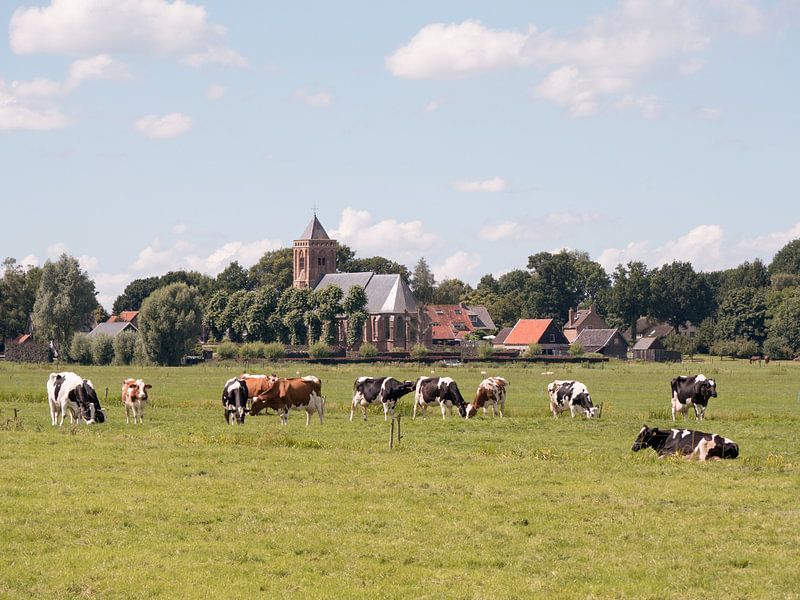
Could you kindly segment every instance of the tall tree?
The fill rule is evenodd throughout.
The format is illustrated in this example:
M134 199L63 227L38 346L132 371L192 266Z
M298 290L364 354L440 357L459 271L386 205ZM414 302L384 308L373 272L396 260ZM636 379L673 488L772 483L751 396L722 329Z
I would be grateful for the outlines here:
M769 329L769 338L775 340L775 344L787 348L782 352L790 357L800 355L800 289L794 288L782 297L782 301L777 305L772 314L772 318Z
M800 237L787 244L776 253L769 267L769 273L773 276L780 273L786 273L796 275L800 275Z
M613 285L609 297L609 309L620 317L626 326L630 328L635 338L637 319L649 313L651 292L649 271L643 262L633 261L624 266L619 264L612 275Z
M164 365L179 365L183 358L198 339L201 332L202 316L202 299L198 290L183 283L175 283L155 290L143 303L139 317L139 335L145 353L149 361Z
M139 310L144 301L160 284L160 278L155 276L132 280L126 287L122 294L117 297L112 307L112 313L118 315L123 311L135 310Z
M294 275L293 268L293 248L283 248L273 251L266 252L257 263L250 268L250 278L254 287L260 287L266 285L270 285L281 291L292 287Z
M333 285L329 285L313 291L313 303L315 308L315 312L322 326L322 338L327 344L331 345L336 344L338 336L338 317L342 312L341 302L344 294L340 287Z
M357 285L353 285L350 289L342 301L342 307L347 317L347 343L350 348L357 346L362 339L363 335L363 328L368 318L368 314L366 310L368 300L364 287Z
M214 281L213 287L215 291L226 291L230 293L241 290L248 290L252 288L248 271L242 267L237 261L233 261L221 272L217 276Z
M58 348L66 350L69 346L75 332L91 323L93 312L97 307L95 285L86 272L81 270L79 262L73 257L63 254L56 262L47 261L42 270L41 279L33 309L34 336L42 340L54 340Z
M462 301L464 301L473 290L469 285L457 278L451 278L444 280L437 285L434 290L433 299L433 304L457 304Z
M418 301L424 304L430 304L433 299L435 280L434 276L429 267L424 257L421 257L416 265L411 279L410 286Z
M360 259L355 257L342 267L336 266L340 272L373 272L379 274L399 274L406 283L409 283L411 275L407 267L401 264L386 258L378 256Z
M278 313L281 318L281 323L285 327L284 332L287 342L294 345L303 344L307 339L307 332L304 317L306 313L313 309L312 301L311 290L307 288L301 289L291 287L284 289L278 302Z
M227 324L225 320L225 313L230 295L225 291L220 290L215 293L205 302L204 311L204 322L212 337L217 340L222 340L225 334L227 328Z
M687 322L698 324L713 312L713 304L712 293L704 279L695 271L690 263L686 262L675 261L664 265L652 271L651 285L652 293L651 316L668 321L677 330Z
M32 311L41 277L41 269L36 267L29 267L27 270L13 258L6 258L3 262L3 276L0 280L0 345L5 340L27 331L28 318Z
M742 338L753 341L761 345L766 338L766 303L763 291L757 288L748 288L734 288L727 292L721 302L717 313L716 326L717 339L733 341Z

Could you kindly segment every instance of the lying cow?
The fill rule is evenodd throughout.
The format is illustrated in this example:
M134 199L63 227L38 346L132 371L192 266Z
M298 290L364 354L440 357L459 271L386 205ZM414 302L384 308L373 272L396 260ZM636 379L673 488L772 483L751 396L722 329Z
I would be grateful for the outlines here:
M457 406L459 413L462 417L466 417L466 404L455 381L448 377L420 377L416 383L412 419L416 419L417 409L420 408L424 417L426 417L427 405L436 402L440 405L443 419L445 419L447 408L452 413L453 405Z
M222 396L222 402L224 409L224 417L227 423L231 425L235 423L240 424L244 424L245 418L247 411L247 403L248 395L247 386L244 380L239 378L231 378L224 385Z
M139 423L143 423L143 415L146 404L148 400L148 391L152 386L146 383L141 379L128 378L123 382L121 399L125 408L126 418L126 424L128 424L131 412L134 419L134 424L137 424L137 418Z
M75 423L82 419L86 424L101 423L105 422L105 414L101 406L92 382L88 379L84 379L72 372L50 373L46 386L52 425L63 426L64 416L69 411L71 423ZM60 422L57 421L60 414Z
M557 380L550 383L547 388L550 401L550 408L554 417L557 417L559 412L569 409L573 419L577 413L585 414L586 418L598 417L599 413L599 407L593 406L590 394L585 384L572 380Z
M381 377L377 378L367 377L359 377L354 383L354 394L351 408L350 421L352 421L356 408L361 405L364 420L367 421L367 407L378 400L383 405L385 421L390 411L393 418L397 401L405 395L413 391L415 386L413 382L409 381L402 382L392 377Z
M290 408L305 410L307 417L306 426L310 424L311 414L317 412L322 425L324 410L324 399L321 395L321 380L313 375L300 378L280 378L273 376L268 376L262 390L253 400L251 406L251 415L255 415L265 408L271 408L277 411L284 426L288 424L288 412Z
M482 407L484 416L487 412L485 404L491 402L493 416L497 416L499 404L499 414L502 419L506 394L506 390L508 386L508 381L501 377L488 377L481 382L478 387L476 392L476 396L472 403L466 408L466 418L470 418L477 414L478 409Z
M684 419L688 419L688 409L690 405L694 408L696 419L702 420L710 397L717 397L716 384L714 379L709 379L701 374L694 376L680 376L672 379L671 384L672 397L671 401L672 407L672 420L676 420L676 413L684 413Z
M660 458L669 455L676 455L685 457L689 459L708 460L731 459L738 457L739 453L739 446L733 441L718 435L685 429L666 429L650 428L644 425L636 438L631 450L635 452L648 447L653 448Z

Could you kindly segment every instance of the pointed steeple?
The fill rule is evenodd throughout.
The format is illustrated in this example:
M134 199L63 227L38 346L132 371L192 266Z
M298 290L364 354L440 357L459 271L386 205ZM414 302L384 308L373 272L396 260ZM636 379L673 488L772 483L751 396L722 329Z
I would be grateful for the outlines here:
M316 213L314 213L314 216L305 229L302 235L297 239L306 240L329 240L330 238L322 225L317 218Z

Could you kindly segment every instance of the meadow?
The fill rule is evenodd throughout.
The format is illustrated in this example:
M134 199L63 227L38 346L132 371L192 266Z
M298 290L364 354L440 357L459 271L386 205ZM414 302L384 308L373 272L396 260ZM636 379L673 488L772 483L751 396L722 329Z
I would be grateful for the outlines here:
M588 368L577 365L364 366L346 367L286 364L209 364L183 368L59 366L92 379L108 415L107 424L51 428L45 393L45 377L55 367L0 364L0 598L492 598L800 598L800 363L779 363L760 368L739 360L677 365L609 363ZM432 371L455 378L465 396L471 399L484 371L511 381L505 419L442 419L437 409L412 422L409 395L401 403L403 442L389 450L389 428L379 408L371 409L368 421L348 421L353 380L360 375L389 375L411 379ZM698 372L717 379L719 397L711 400L705 422L688 426L725 435L739 442L741 453L737 460L704 463L658 458L652 451L630 452L641 424L670 428L669 380L673 375ZM224 380L243 371L319 375L326 398L325 423L305 426L305 413L292 411L285 429L275 415L250 417L241 428L225 425L220 398ZM600 420L550 416L544 387L555 378L583 380L604 410ZM118 394L122 379L140 375L153 385L143 426L126 425Z

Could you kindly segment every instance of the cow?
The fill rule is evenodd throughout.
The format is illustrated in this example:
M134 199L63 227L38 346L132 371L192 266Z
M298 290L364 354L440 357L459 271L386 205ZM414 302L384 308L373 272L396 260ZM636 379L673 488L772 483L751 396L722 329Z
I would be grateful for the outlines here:
M503 418L503 413L506 396L506 390L509 384L507 380L501 377L488 377L481 382L477 389L475 398L471 404L467 406L466 415L467 419L477 414L478 409L482 408L485 416L487 412L485 404L490 401L492 405L492 413L495 417L498 412L498 404L500 417Z
M676 413L684 413L684 419L688 419L688 407L692 404L697 420L703 420L708 401L712 397L717 397L716 383L714 379L710 379L702 374L692 376L679 376L671 380L672 403L672 420L676 421Z
M83 378L72 372L50 373L46 386L51 417L51 424L63 426L64 417L69 409L71 423L78 422L82 419L87 425L105 422L106 417L91 381ZM60 422L58 418L60 414Z
M375 401L380 401L384 409L384 417L386 422L390 411L393 418L397 401L405 395L413 391L415 386L414 382L408 381L400 381L391 377L383 377L375 378L363 376L354 381L354 394L351 408L350 421L352 421L356 408L361 405L364 420L367 421L367 407Z
M635 452L648 447L653 448L661 458L668 455L678 455L688 459L707 460L733 459L739 456L739 446L733 441L716 434L712 434L686 429L666 429L650 428L645 424L637 435L631 450Z
M446 408L452 413L453 405L457 406L459 413L462 417L466 417L466 402L461 394L455 381L448 377L422 377L417 380L415 387L415 396L412 419L416 419L417 409L420 408L424 418L426 417L427 405L434 402L438 402L441 408L442 418L446 419Z
M248 399L247 401L248 409L250 409L252 405L252 400L257 397L259 393L263 390L268 383L269 378L276 378L276 375L256 375L245 373L239 376L239 379L244 380L248 390Z
M224 408L224 415L225 421L231 425L235 423L240 424L244 424L247 411L247 401L248 395L247 386L244 380L239 378L234 377L226 381L223 389L222 398L222 404Z
M126 378L122 385L121 399L125 408L126 418L126 424L128 424L131 412L134 419L134 424L142 423L145 406L148 400L148 391L152 386L146 383L141 379Z
M288 425L288 412L290 408L302 409L306 411L307 420L306 425L310 424L311 413L317 413L321 424L323 423L324 405L324 399L321 394L321 380L314 376L307 376L300 378L280 378L270 375L266 379L263 389L253 400L251 407L251 416L256 414L265 408L271 408L277 411L283 425Z
M588 418L598 417L600 408L593 405L590 394L585 384L578 381L570 380L555 380L548 385L547 389L550 401L550 408L554 417L557 417L559 412L569 409L573 419L577 413L583 413Z

